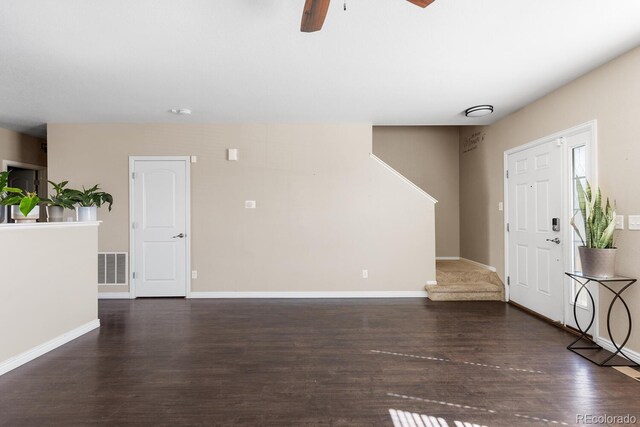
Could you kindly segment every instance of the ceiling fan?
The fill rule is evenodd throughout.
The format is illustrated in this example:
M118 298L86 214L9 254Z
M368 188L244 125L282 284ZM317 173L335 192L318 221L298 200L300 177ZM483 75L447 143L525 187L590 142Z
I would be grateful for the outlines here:
M313 32L318 31L322 28L327 12L329 6L330 0L306 0L304 6L301 24L301 32ZM406 0L412 3L423 8L424 8L431 4L434 0Z

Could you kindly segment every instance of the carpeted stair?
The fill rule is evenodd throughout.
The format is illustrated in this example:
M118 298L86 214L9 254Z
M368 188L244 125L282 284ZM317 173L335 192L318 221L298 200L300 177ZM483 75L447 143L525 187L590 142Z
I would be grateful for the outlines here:
M434 301L504 301L504 285L496 273L488 269L465 260L436 261L436 276L437 284L424 286L428 293L428 298Z

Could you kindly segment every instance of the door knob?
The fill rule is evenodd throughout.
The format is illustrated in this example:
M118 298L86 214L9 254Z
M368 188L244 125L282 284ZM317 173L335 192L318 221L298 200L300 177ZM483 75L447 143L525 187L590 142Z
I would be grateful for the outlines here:
M180 234L174 236L171 238L183 238L185 237L184 233L180 233Z
M546 241L552 242L557 244L561 244L559 243L561 242L559 238L555 238L553 239L546 239Z

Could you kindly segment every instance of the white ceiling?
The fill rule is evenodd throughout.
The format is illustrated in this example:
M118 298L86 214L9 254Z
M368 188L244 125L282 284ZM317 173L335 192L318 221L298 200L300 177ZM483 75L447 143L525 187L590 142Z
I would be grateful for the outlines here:
M440 0L423 10L403 0L348 0L346 13L341 0L333 0L322 32L306 34L299 31L303 0L1 0L0 5L0 126L32 133L42 133L46 122L364 122L376 124L471 124L493 122L580 75L640 44L640 0ZM497 112L486 119L466 119L461 113L466 107L486 103L494 104ZM171 115L166 111L177 106L195 110L189 117Z

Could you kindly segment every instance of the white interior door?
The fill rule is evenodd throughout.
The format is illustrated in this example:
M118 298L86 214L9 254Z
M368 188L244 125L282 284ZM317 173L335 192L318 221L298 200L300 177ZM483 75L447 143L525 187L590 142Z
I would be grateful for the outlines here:
M562 148L553 140L508 155L508 218L509 230L508 235L510 299L554 321L563 321L564 269L561 231L553 231L552 221L555 217L560 224L567 224L562 214Z
M173 296L186 296L187 284L187 216L188 184L187 173L188 164L186 160L153 159L137 160L133 161L132 189L133 247L133 280L136 297Z

